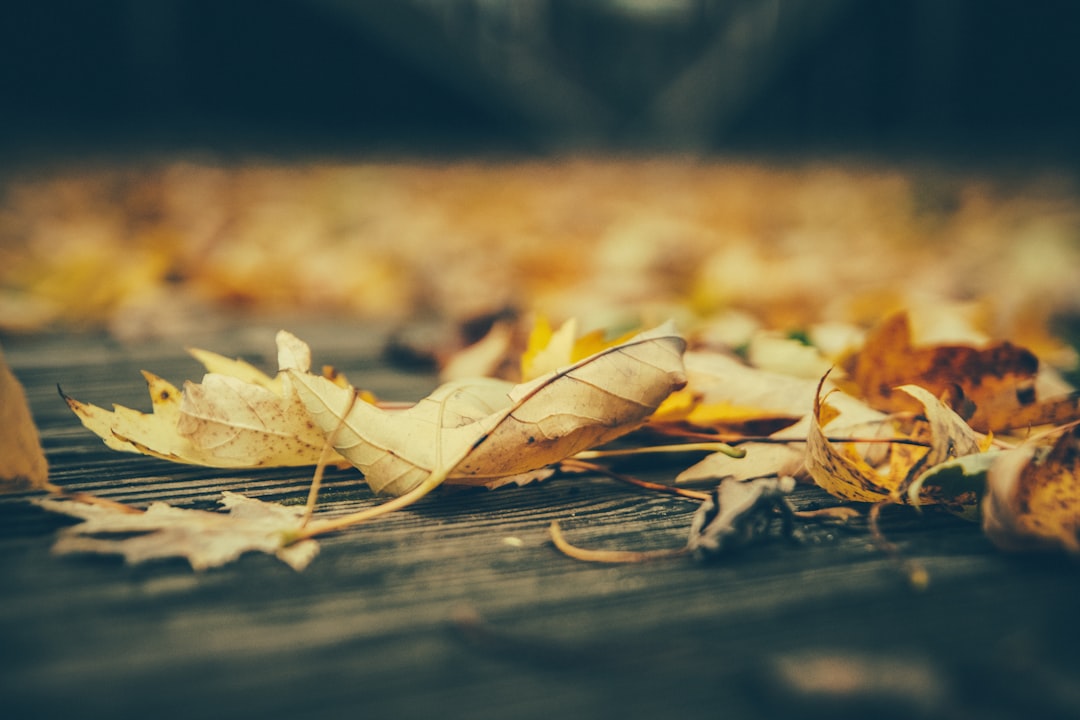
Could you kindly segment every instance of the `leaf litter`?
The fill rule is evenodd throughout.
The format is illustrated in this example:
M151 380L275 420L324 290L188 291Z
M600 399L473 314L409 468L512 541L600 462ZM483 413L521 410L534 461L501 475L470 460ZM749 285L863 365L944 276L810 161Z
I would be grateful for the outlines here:
M43 499L44 508L85 518L86 523L63 531L56 552L112 552L134 562L171 555L186 557L196 570L229 562L248 550L272 553L299 570L315 556L314 538L410 505L444 483L493 488L569 472L594 471L618 477L603 463L618 457L661 453L677 462L696 455L676 481L714 483L713 492L660 487L699 504L685 548L655 551L588 550L571 545L556 522L550 529L555 546L572 557L595 562L636 562L689 554L699 559L715 559L771 537L776 520L788 536L795 521L842 521L850 516L848 504L808 514L795 511L787 497L797 482L816 484L842 503L872 506L872 522L883 504L938 505L984 524L987 533L1002 549L1053 548L1076 553L1080 509L1076 500L1076 432L1065 432L1051 447L1046 439L1008 436L1011 424L999 422L1006 406L1051 426L1067 417L1072 395L1045 400L1026 391L1040 370L1023 349L1000 345L985 351L957 343L914 348L903 319L889 318L818 381L791 374L756 367L720 348L685 349L709 332L700 326L686 338L670 323L634 335L583 333L571 322L554 331L543 319L535 324L517 365L518 382L496 377L451 380L411 406L387 405L330 371L314 375L308 346L287 331L277 334L279 371L273 378L247 364L202 351L192 352L209 370L201 383L185 383L183 391L146 372L153 408L150 414L116 406L112 412L65 397L81 421L113 449L217 467L317 466L307 506L286 508L231 494L222 499L230 514L179 509L160 502L143 512L64 499ZM315 512L319 477L327 461L354 465L372 490L394 498L350 516L326 518ZM747 420L766 419L779 429L764 435L747 434ZM882 359L885 346L915 359L904 364ZM483 366L512 367L488 347ZM987 360L986 352L1008 358L1004 369ZM497 351L514 352L502 329Z

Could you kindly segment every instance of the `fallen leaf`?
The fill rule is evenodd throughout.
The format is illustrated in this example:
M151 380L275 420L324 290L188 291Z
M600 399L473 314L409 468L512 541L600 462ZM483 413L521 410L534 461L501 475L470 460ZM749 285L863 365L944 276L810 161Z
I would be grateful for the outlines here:
M366 480L375 492L403 495L440 474L451 483L486 485L497 479L538 470L579 452L609 441L639 427L670 393L685 385L682 358L685 342L669 323L519 386L493 379L447 383L406 411L388 412L366 403L353 403L353 390L342 388L309 373L289 371L300 396L315 423L327 433L336 431L335 448L363 472Z
M795 480L790 477L777 478L761 478L747 481L723 480L695 514L691 526L688 548L697 560L705 560L736 551L763 538L779 513L784 525L784 534L791 535L793 510L785 497L795 488Z
M992 542L1001 549L1013 551L1059 549L1075 554L1080 553L1080 428L1074 427L1062 434L1048 451L1033 443L999 453L988 473L988 493L983 502L983 529Z
M176 462L228 468L312 465L318 461L324 442L324 433L310 422L285 370L308 371L311 360L308 345L283 330L277 335L279 375L272 378L245 362L198 350L190 351L210 370L199 384L186 382L182 394L176 387L156 375L144 371L152 404L152 413L144 413L118 405L111 411L65 396L65 400L87 428L99 435L111 449L145 454ZM342 457L334 455L330 462L343 463ZM336 376L330 383L344 381Z
M979 519L980 502L986 493L988 471L1002 451L988 451L975 454L961 456L938 464L925 471L912 482L907 491L908 503L916 507L922 504L925 497L936 497L952 511L968 520L975 521Z
M978 499L965 492L958 496L944 496L930 485L915 499L905 495L909 487L924 471L960 456L979 453L984 449L980 437L958 415L923 388L908 385L897 388L920 404L927 419L912 421L912 429L906 434L899 432L894 422L878 422L876 430L864 426L861 436L886 441L881 443L831 442L822 428L828 421L822 419L829 407L819 388L807 438L806 468L816 483L835 496L846 500L875 503L887 500L900 503L961 505L966 506L977 504Z
M0 350L0 435L0 491L18 490L43 487L48 482L48 465L41 446L37 429L29 409L23 388L6 363L2 350Z
M284 537L300 525L305 508L266 503L233 492L224 492L220 501L229 514L178 508L162 502L152 503L144 513L131 513L112 507L52 498L39 499L36 503L48 510L80 518L85 522L63 529L52 551L59 554L88 553L122 555L129 565L170 557L185 557L195 571L231 563L246 552L255 551L274 555L297 571L303 570L319 552L317 541L308 539L285 545Z
M974 428L983 431L1023 427L1027 422L1016 417L1017 411L1036 403L1034 388L1039 362L1031 352L1007 342L1000 342L981 349L966 345L937 345L913 347L910 325L906 312L889 317L870 333L862 350L855 356L851 377L871 406L888 411L921 411L920 405L905 394L896 394L895 388L909 383L924 387L936 397L948 397L951 406Z
M736 418L784 419L793 424L768 436L775 441L791 440L792 444L747 442L739 445L746 453L744 458L736 459L722 453L713 453L679 474L676 481L681 483L729 478L741 481L761 477L802 476L806 449L800 441L806 438L818 382L750 367L732 357L713 352L687 352L685 356L689 390L699 393L700 404L684 415L690 423L707 427L722 416L721 408L728 408L724 423ZM858 430L867 425L881 422L885 416L846 394L836 392L831 398L843 418L835 426L848 430Z

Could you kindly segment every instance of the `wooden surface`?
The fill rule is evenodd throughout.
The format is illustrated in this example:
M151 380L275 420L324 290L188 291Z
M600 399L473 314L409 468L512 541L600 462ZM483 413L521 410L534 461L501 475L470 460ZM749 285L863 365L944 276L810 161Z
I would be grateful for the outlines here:
M546 526L558 518L572 541L591 547L634 548L678 547L685 539L694 503L642 493L600 478L572 478L524 488L436 493L413 508L323 539L321 555L299 575L270 556L250 555L227 567L196 574L181 560L131 567L112 557L55 557L49 553L56 531L70 521L29 505L26 495L0 496L0 715L7 717L127 718L428 717L510 718L975 717L1078 717L1080 707L1080 625L1076 621L1080 572L1065 558L1007 556L994 551L976 527L945 515L898 510L884 513L884 529L908 557L922 562L932 577L927 591L913 591L896 565L871 546L864 522L845 529L802 523L800 544L776 539L723 562L703 566L688 559L620 566L590 565L563 557L550 546ZM109 451L77 422L57 395L56 384L78 399L149 408L139 370L145 367L177 383L202 373L181 348L187 343L273 366L273 323L217 326L205 335L122 346L102 335L4 337L5 355L28 392L57 483L133 503L162 499L181 506L211 508L222 489L265 499L303 501L309 470L227 471L192 468ZM312 344L316 363L334 362L356 382L389 399L416 399L434 387L434 377L392 370L382 359L380 329L293 321L285 325ZM342 512L378 502L353 472L331 472L321 510ZM804 487L793 498L801 508L829 501L822 492ZM671 476L661 467L643 473L653 480Z

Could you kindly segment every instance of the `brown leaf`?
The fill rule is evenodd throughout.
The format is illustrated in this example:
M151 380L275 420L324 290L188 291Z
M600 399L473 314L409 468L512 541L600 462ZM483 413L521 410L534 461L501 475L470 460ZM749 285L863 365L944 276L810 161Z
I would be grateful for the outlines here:
M983 528L989 538L1000 548L1013 551L1043 549L1061 549L1074 554L1080 553L1080 428L1074 427L1060 436L1049 451L1032 444L1001 453L988 472L988 493L983 502Z
M0 491L43 487L48 482L48 467L40 442L37 429L33 421L22 386L9 368L0 350Z
M852 379L872 406L887 411L921 411L920 404L904 393L896 393L897 386L912 384L924 387L936 397L943 398L974 428L981 431L1000 430L1025 425L1014 417L1017 411L1036 402L1034 387L1039 360L1027 350L1003 341L980 350L968 345L937 345L922 347L913 347L907 313L899 313L888 318L869 335L863 348L855 358Z

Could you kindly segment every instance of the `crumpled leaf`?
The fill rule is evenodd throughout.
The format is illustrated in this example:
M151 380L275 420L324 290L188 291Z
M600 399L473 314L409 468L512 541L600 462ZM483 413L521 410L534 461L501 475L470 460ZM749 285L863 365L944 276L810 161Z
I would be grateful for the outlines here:
M145 454L176 462L227 468L312 465L317 462L324 444L323 432L311 424L285 370L308 371L311 361L309 346L285 330L277 334L279 374L273 379L247 363L196 349L190 352L209 369L201 384L186 382L182 393L173 385L152 373L144 372L152 402L151 414L116 405L112 411L65 396L65 400L87 428L98 434L111 449ZM342 457L334 455L329 462L342 463Z
M869 335L863 348L855 357L851 377L871 406L888 411L921 411L920 407L904 394L894 392L897 387L909 383L924 387L936 397L943 398L974 428L981 431L997 431L1047 423L1063 423L1075 418L1080 410L1080 397L1072 396L1040 402L1035 392L1039 361L1030 351L1007 342L996 343L981 349L968 345L939 344L922 347L913 346L907 313L899 313L888 318Z
M761 540L767 533L778 511L783 521L785 534L791 535L793 510L785 497L795 488L795 481L791 476L740 481L725 479L695 513L691 526L688 548L696 559L705 560L729 553Z
M37 429L29 409L23 388L8 366L0 350L0 491L40 488L48 482L48 465L41 446Z
M274 555L297 571L304 570L319 552L318 542L308 539L284 545L285 534L299 527L304 511L303 506L286 506L264 502L236 493L224 492L220 501L229 514L177 508L163 502L152 503L144 513L133 513L114 507L53 498L39 499L37 503L48 510L80 518L85 522L63 529L52 550L59 554L86 553L122 555L129 565L170 557L185 557L196 571L224 565L237 559L245 552L256 551Z
M1032 443L1000 453L988 472L988 492L983 502L983 529L992 542L1001 549L1014 551L1058 549L1074 554L1080 553L1080 428L1075 427L1062 434L1048 451Z
M828 440L823 429L831 408L818 391L807 439L807 470L817 484L835 496L852 501L873 503L889 500L899 503L965 505L977 504L978 498L964 492L957 496L946 496L929 486L915 498L905 496L906 491L921 473L953 458L978 453L984 449L981 439L958 415L922 387L908 385L897 388L921 404L926 421L916 420L906 436L891 423L879 422L877 435L871 435L869 430L861 436L925 442L929 447L898 443L877 444L863 443L833 443Z
M686 384L682 361L685 342L669 323L520 386L493 379L447 383L406 411L388 412L368 404L353 402L353 392L316 376L294 370L289 372L312 419L326 433L335 432L335 448L362 471L374 491L402 496L441 471L451 483L485 485L497 479L538 470L578 452L607 442L640 426L671 392Z

